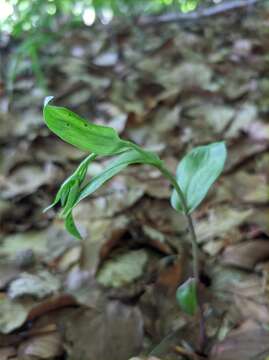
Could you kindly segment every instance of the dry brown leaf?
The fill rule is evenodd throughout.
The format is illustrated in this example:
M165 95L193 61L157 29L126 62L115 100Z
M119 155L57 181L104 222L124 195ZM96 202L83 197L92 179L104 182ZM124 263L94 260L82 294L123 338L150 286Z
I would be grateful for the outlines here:
M140 352L143 338L143 322L140 310L136 307L127 306L115 301L112 301L106 305L102 311L86 310L81 309L77 311L71 316L64 320L65 338L67 342L70 342L74 345L68 349L69 356L74 359L81 358L84 360L94 360L98 359L107 360L125 360Z
M221 257L221 262L225 264L238 266L243 268L250 269L254 269L255 265L260 262L264 261L269 258L269 241L263 240L255 240L251 241L246 241L239 244L228 246L224 251Z
M11 358L14 359L15 355L16 357L17 352L15 348L16 347L2 347L0 350L0 360L7 360Z
M39 359L49 359L54 358L59 356L63 353L62 340L60 335L57 331L46 335L35 336L21 343L18 350L18 355L20 358L31 357L31 356L36 357Z
M269 353L269 343L268 345L269 332L259 324L253 321L246 321L237 329L232 331L226 338L226 339L216 344L213 348L210 355L210 360L233 360L238 359L243 360L264 359Z

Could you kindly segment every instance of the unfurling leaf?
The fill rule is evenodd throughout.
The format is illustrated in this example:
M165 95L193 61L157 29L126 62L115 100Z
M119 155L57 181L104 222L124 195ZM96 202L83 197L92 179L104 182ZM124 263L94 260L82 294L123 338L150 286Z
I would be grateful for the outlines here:
M176 299L182 311L183 311L189 315L193 316L196 312L198 307L196 282L194 278L189 278L185 283L178 287L177 291L176 292Z
M113 128L94 124L87 121L71 111L63 107L59 107L50 105L48 104L52 97L45 98L43 113L45 122L49 129L63 140L70 144L71 144L82 150L94 153L98 155L111 155L116 154L127 149L126 145L128 142L120 139L117 133Z
M153 159L149 156L150 152L146 152L147 156L135 150L129 150L124 153L120 155L114 160L99 174L91 179L91 181L82 189L80 193L77 201L75 205L79 202L86 197L90 195L103 185L107 181L117 174L129 165L134 164L152 164ZM157 158L155 154L152 154L154 160L156 158Z
M180 162L177 169L176 178L184 196L187 209L187 213L191 213L201 202L205 197L209 189L218 177L222 171L224 166L227 154L226 146L224 142L217 142L219 143L214 143L204 146L197 147L191 150ZM171 198L171 204L177 211L184 212L184 207L175 190L173 190Z
M45 209L44 208L44 213L53 207L60 201L63 209L62 214L67 213L68 211L73 205L77 199L77 195L79 194L79 189L85 178L89 164L98 156L95 154L91 154L85 158L71 176L67 178L61 186L57 193L55 198L52 204Z
M133 164L144 163L142 164L152 163L152 161L157 161L158 157L153 153L151 158L150 152L139 152L136 150L129 150L120 155L109 164L102 172L91 179L88 184L85 185L77 196L75 201L71 207L66 208L63 213L67 217L71 214L74 207L77 206L80 201L89 196L101 187L102 185L129 165ZM75 234L78 234L78 230L76 228L74 229L75 225L71 216L66 224L66 229L73 235L77 237Z
M73 217L71 211L65 218L65 227L68 232L75 237L80 240L82 239L81 235L78 230L74 222Z

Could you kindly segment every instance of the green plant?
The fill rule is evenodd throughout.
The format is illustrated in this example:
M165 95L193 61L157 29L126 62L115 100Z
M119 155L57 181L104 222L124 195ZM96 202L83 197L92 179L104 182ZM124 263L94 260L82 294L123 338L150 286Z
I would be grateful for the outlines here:
M201 349L203 345L205 336L202 306L199 300L199 252L196 235L191 214L205 197L210 187L222 172L226 158L226 147L223 141L193 148L179 163L175 176L167 169L163 161L154 153L142 148L133 142L121 139L113 128L92 124L66 108L49 105L50 97L45 100L44 109L44 119L49 129L63 140L81 149L92 153L81 162L77 169L63 184L60 188L53 203L49 208L60 202L62 208L61 215L65 220L66 229L77 238L82 239L73 219L72 211L82 200L97 190L107 181L131 164L147 164L155 167L168 179L173 188L171 196L171 205L177 211L184 214L188 223L192 243L193 265L193 277L178 288L176 296L179 304L186 313L193 315L198 312L200 316L201 340ZM84 185L85 176L89 165L99 156L112 156L116 156L102 172L91 179Z

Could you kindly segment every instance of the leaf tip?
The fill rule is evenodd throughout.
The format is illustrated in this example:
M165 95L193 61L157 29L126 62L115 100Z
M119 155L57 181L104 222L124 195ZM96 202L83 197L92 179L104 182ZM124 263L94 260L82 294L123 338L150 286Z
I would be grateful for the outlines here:
M47 96L44 100L43 107L44 105L44 109L48 104L54 97L55 96L53 96Z

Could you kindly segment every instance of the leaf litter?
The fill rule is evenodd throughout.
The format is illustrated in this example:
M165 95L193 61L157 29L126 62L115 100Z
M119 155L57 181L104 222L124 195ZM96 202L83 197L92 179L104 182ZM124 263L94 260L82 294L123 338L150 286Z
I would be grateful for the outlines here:
M204 280L203 299L206 309L210 341L209 360L255 359L266 360L269 355L268 336L269 307L268 148L268 81L265 75L268 71L268 40L263 25L268 16L268 9L250 14L214 17L188 27L178 24L167 24L162 28L147 27L144 34L129 28L122 43L119 39L122 31L117 23L113 25L116 37L97 26L90 29L71 30L48 51L53 54L51 63L44 64L47 74L58 73L48 78L48 86L63 105L71 108L97 124L112 126L124 136L158 152L162 158L168 159L173 172L180 157L193 146L203 145L210 141L225 140L229 150L225 174L210 193L195 218L202 255L202 267ZM101 189L95 196L79 205L75 212L75 218L85 238L82 242L76 242L64 232L61 220L55 219L54 210L42 215L42 210L50 203L60 183L83 157L83 153L56 139L42 124L40 108L45 93L35 86L25 63L14 85L13 100L8 112L2 100L0 106L1 131L0 138L0 243L0 286L0 324L1 358L110 360L143 359L196 359L197 319L190 319L180 311L175 302L175 289L191 275L191 260L185 221L169 207L169 186L156 171L144 166L130 168ZM95 174L106 165L101 162L89 169L88 177ZM4 57L11 50L4 49Z

